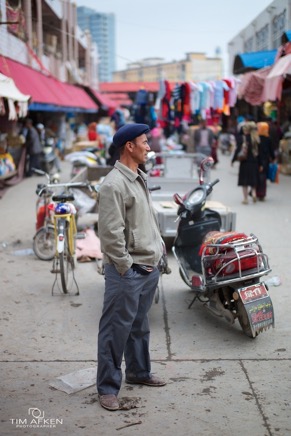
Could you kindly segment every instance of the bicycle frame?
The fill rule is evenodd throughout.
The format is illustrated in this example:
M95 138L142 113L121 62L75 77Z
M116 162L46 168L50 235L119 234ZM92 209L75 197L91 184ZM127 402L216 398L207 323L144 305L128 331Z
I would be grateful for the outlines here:
M69 254L72 256L75 254L75 236L77 232L77 229L75 217L72 213L67 213L69 214L54 215L54 226L56 241L56 255L58 255L64 251L64 243L66 235L66 230L67 230Z

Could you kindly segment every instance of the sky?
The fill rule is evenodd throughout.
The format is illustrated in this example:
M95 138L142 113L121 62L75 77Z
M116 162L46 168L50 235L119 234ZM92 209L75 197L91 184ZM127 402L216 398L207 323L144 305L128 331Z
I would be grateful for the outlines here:
M228 42L247 26L268 6L273 2L269 0L144 0L76 0L77 6L87 6L99 12L110 13L115 13L116 33L116 70L121 70L126 68L127 63L133 62L150 57L161 57L167 62L184 59L187 52L204 52L209 58L214 56L218 47L224 62L224 71L227 71L228 63L227 48Z

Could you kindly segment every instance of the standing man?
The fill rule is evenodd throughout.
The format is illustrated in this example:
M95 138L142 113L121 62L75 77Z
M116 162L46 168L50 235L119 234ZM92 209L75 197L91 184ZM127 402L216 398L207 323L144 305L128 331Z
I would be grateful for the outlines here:
M40 164L41 154L43 149L41 143L40 137L38 132L34 126L31 119L27 119L25 123L25 127L27 128L26 141L27 153L29 158L28 171L27 176L29 177L33 174L32 168L41 169L41 162Z
M165 386L165 382L151 374L151 365L149 351L149 341L150 333L148 315L159 279L159 271L157 267L163 252L161 237L146 182L147 176L138 167L146 162L147 154L150 150L146 133L150 130L147 124L127 124L120 128L113 137L113 143L120 151L120 159L102 183L99 194L99 236L104 257L105 277L105 289L103 310L99 325L98 350L97 389L101 406L109 410L118 410L119 404L117 397L121 387L122 377L121 364L124 353L126 383L154 386Z
M214 134L212 130L208 127L207 128L206 120L202 119L201 119L199 128L194 131L194 150L196 153L200 153L207 156L211 156L213 143L215 138L214 139Z

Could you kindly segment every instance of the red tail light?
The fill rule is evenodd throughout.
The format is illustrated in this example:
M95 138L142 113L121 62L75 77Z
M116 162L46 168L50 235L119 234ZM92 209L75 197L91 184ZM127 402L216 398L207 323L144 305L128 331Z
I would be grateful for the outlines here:
M193 276L192 279L192 286L197 288L198 286L198 288L202 286L202 278L199 276Z

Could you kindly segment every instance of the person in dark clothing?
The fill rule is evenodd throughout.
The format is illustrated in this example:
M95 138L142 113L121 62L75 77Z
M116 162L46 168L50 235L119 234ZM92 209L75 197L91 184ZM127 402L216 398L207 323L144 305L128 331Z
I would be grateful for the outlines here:
M272 118L270 118L266 120L269 126L269 135L274 153L275 157L277 157L279 152L279 145L280 141L282 138L282 131L279 125L277 125L275 121L272 120Z
M29 178L33 173L32 168L41 169L41 165L40 161L41 155L43 149L41 143L39 134L36 129L33 125L32 119L27 119L25 123L25 127L27 128L26 139L26 144L28 159L29 159L27 175Z
M119 148L117 148L113 142L112 142L108 149L108 154L109 156L106 161L106 164L110 166L114 166L116 161L119 160L120 155L120 151Z
M267 122L260 122L256 125L258 125L258 133L260 138L260 142L258 146L258 179L256 191L257 198L261 201L265 199L267 188L267 178L269 166L269 163L275 159L275 154L272 146L272 142L269 135L269 126Z
M237 147L231 162L231 164L238 160L239 154L243 147L247 148L246 149L246 159L240 162L239 172L238 179L238 186L242 186L243 192L243 204L248 204L248 190L250 187L253 200L254 204L257 199L256 195L256 191L258 175L258 145L260 140L258 135L256 122L250 121L244 124L242 128L242 134L238 136Z

